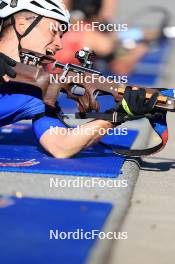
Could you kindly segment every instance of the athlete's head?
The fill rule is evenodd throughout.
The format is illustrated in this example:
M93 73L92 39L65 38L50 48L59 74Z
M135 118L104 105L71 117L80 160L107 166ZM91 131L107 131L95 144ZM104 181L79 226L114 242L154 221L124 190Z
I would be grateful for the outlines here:
M3 20L2 31L2 41L10 41L12 46L18 51L21 47L42 53L49 53L49 51L54 54L56 51L62 48L61 38L64 32L68 29L70 16L64 5L62 0L11 0L0 0L0 16Z

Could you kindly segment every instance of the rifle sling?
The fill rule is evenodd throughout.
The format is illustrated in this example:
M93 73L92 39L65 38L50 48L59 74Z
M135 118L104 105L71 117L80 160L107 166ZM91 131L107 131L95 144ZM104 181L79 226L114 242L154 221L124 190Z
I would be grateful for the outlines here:
M155 131L158 136L160 137L161 141L161 143L153 147L141 150L142 149L131 149L133 150L127 149L115 148L110 146L107 144L100 141L99 144L111 150L116 154L121 156L130 157L136 157L147 156L160 152L165 146L167 142L168 138L168 130L165 130L166 133L160 134L159 134ZM97 120L104 120L112 121L112 118L111 120L109 119L109 115L104 113L97 113L93 112L95 113L76 113L76 118L87 119L91 118L95 118ZM149 119L149 118L153 119L159 115L155 114L155 115L148 114L145 116L139 116L126 119L125 121L128 121L137 120L141 118L145 118L145 117ZM155 130L153 126L152 125L153 130ZM119 121L119 125L121 124Z
M108 149L112 150L114 154L121 156L130 157L137 157L148 156L156 153L162 150L165 146L167 142L168 138L168 134L167 133L158 136L161 138L161 143L153 147L142 150L140 149L134 149L132 150L128 149L114 148L107 144L100 141L99 144ZM38 115L36 115L33 121L35 121L42 117L47 115L48 116L55 118L57 118L68 128L72 128L66 124L63 119L63 114L60 107L58 105L56 112L55 109L51 109L50 107L47 107L47 113L42 113ZM94 116L95 113L90 113ZM92 118L92 115L91 116Z

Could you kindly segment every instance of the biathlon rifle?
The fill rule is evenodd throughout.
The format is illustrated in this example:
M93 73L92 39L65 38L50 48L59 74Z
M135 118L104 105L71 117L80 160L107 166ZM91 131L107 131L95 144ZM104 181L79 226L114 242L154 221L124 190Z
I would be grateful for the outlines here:
M76 53L76 58L80 61L81 65L71 64L63 64L55 60L50 56L45 55L27 50L22 50L20 53L22 63L18 63L14 68L17 74L16 78L11 80L12 82L16 82L28 84L40 89L42 98L45 104L55 109L55 104L60 93L63 92L67 94L68 98L72 99L77 102L79 112L81 113L100 112L100 106L97 101L97 97L103 95L112 95L117 103L122 100L126 88L129 84L119 84L111 78L110 83L107 77L103 83L100 80L102 74L98 71L92 69L92 58L94 54L90 49L86 48ZM161 94L168 89L164 88L146 88L146 98L149 99L153 93L158 92L159 94L154 110L174 111L175 111L175 96L170 97ZM53 74L52 77L54 77L56 81L51 82L51 75L45 70L49 63L53 63L53 69L59 68L61 70L59 74ZM72 81L78 76L82 78L78 78L78 83ZM93 75L95 75L95 82L85 81L86 80L94 80ZM145 87L131 86L135 89L143 88Z

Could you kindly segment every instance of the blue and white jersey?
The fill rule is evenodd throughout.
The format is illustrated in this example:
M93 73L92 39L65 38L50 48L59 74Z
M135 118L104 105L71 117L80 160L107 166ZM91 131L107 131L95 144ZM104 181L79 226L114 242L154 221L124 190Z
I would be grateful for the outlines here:
M32 119L38 114L45 112L45 105L42 100L36 97L29 95L24 94L12 93L11 89L13 86L13 83L6 83L0 86L0 126L2 126L14 123L23 120L28 120ZM38 139L39 140L46 130L47 131L51 126L54 127L64 127L66 126L57 119L45 116L33 123L33 129L35 134ZM35 89L27 85L26 85L25 89ZM26 84L22 84L23 86Z

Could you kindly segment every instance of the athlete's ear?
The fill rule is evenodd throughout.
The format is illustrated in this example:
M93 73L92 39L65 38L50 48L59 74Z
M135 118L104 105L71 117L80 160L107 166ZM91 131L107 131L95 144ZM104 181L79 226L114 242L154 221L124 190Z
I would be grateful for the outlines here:
M26 30L29 26L30 25L29 21L27 21L25 17L17 17L16 20L16 29L19 34L22 35L24 34Z

